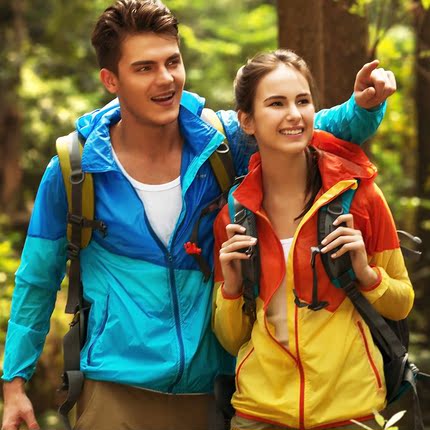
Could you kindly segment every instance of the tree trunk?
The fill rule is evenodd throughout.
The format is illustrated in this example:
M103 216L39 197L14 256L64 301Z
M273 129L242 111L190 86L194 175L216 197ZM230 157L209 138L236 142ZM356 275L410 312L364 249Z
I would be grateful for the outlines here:
M329 107L343 102L351 96L356 74L367 59L368 32L366 19L348 11L352 0L279 0L277 5L278 9L279 47L293 49L307 61L312 71L319 89L319 107Z
M23 60L23 48L26 32L24 13L25 0L9 0L0 10L0 58L4 67L0 79L0 92L2 99L0 106L0 151L1 155L0 172L0 204L2 211L11 213L17 207L19 200L19 192L22 175L22 171L20 166L22 117L18 93L20 82L21 67Z
M424 10L421 6L420 1L415 0L416 8L416 18L415 22L416 34L416 62L415 66L416 78L416 88L415 95L417 115L417 136L418 140L417 145L418 154L417 171L417 193L419 198L430 200L430 124L429 120L430 116L430 58L429 54L430 50L430 9ZM426 259L430 262L430 228L425 226L425 222L430 223L430 210L421 205L418 216L418 221L419 233L424 240L424 245L426 253Z
M311 70L318 88L321 102L324 97L324 85L325 81L324 74L325 70L323 25L324 19L323 4L325 0L278 0L277 6L278 12L278 43L280 48L286 48L294 51L305 59Z
M415 96L417 119L417 194L423 203L419 207L417 213L417 232L423 242L422 248L423 254L420 262L414 269L414 274L417 279L413 286L417 292L416 297L420 299L415 301L414 309L424 316L428 314L428 310L430 306L430 296L427 291L430 281L430 153L430 34L430 9L423 9L421 0L414 0L415 10L416 56L415 71L416 81ZM430 396L430 388L421 383L420 390L420 397L425 422L430 422L430 410L423 405L429 404ZM419 329L425 335L417 350L428 351L428 335L430 328L430 322L428 317L422 319ZM423 353L422 365L424 373L430 371L429 362ZM422 363L418 362L418 367Z

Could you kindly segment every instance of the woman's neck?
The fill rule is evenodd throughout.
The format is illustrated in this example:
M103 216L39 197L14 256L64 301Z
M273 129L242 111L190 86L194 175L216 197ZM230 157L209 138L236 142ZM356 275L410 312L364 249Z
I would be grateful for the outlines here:
M265 197L278 196L287 196L304 195L306 192L307 178L308 174L307 159L305 151L296 154L283 156L278 153L261 153L263 188Z
M272 156L271 154L261 154L262 166L263 198L263 207L267 214L277 235L281 239L292 237L300 221L299 217L305 207L307 196L307 163L306 154L304 151L298 155L279 156L279 153Z

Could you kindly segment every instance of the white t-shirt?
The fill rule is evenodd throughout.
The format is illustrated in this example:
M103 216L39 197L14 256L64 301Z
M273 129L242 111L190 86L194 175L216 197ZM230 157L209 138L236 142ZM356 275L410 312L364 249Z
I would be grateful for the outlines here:
M113 156L121 171L131 184L142 202L148 219L153 230L159 239L167 246L173 232L182 208L182 193L180 179L179 177L168 183L153 185L141 183L130 176L126 171L120 162L115 152L112 147Z
M281 344L287 348L289 347L288 336L287 311L287 303L286 280L284 278L276 292L274 294L270 302L266 313L268 321L275 327L275 337ZM293 237L280 240L283 249L285 261L287 261L293 240Z

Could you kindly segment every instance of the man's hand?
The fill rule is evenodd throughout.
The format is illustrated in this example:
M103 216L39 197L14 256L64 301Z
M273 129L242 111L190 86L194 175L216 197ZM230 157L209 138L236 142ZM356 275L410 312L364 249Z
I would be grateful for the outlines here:
M386 100L391 95L396 91L396 81L393 72L384 70L383 68L378 68L379 60L375 60L366 64L365 64L357 74L354 86L354 93L356 104L365 109L370 109L378 106Z
M24 380L21 378L16 378L10 382L4 382L3 386L4 402L4 412L3 417L2 430L19 430L21 423L26 423L28 430L40 430L40 428L35 417L32 405L24 390Z

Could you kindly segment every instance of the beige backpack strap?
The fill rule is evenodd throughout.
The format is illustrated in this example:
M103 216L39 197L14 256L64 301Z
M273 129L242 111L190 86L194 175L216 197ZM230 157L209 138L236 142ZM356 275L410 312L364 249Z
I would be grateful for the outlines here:
M76 217L91 221L94 219L94 188L92 174L82 172L81 163L82 153L83 147L79 140L77 132L75 131L68 135L59 137L56 142L56 146L66 191L69 211L68 216L67 236L70 243L72 239L72 226L74 222L81 222L82 232L80 248L84 248L90 243L92 232L92 228L91 223L79 221ZM73 184L77 190L81 186L81 191L77 191L80 196L80 203L72 191Z
M227 192L233 184L236 176L234 164L227 137L223 142L209 158L210 163L218 184L222 192L223 193ZM204 108L202 112L201 117L204 121L212 126L225 136L226 134L223 125L221 121L213 110L206 108Z

